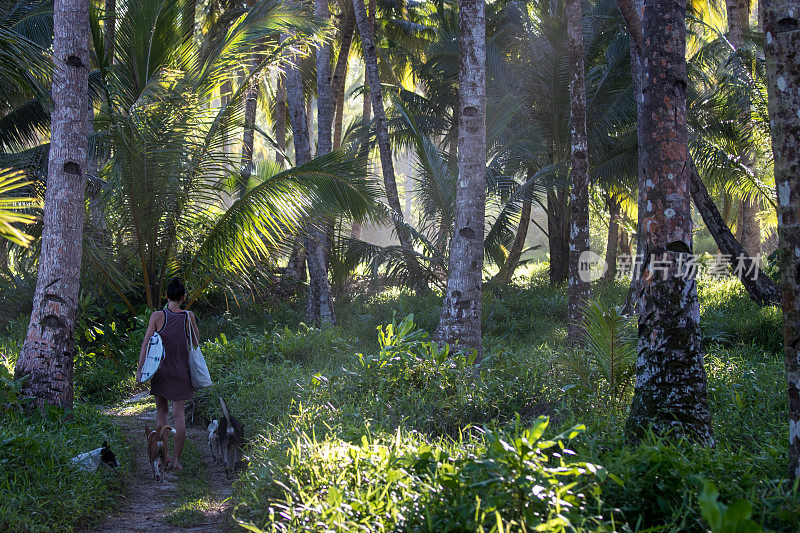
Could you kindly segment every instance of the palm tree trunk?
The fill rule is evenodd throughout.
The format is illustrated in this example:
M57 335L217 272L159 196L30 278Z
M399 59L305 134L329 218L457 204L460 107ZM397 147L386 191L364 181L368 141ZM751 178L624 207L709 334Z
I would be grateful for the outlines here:
M48 404L71 409L73 402L73 359L75 352L74 334L80 283L84 198L87 161L88 80L89 64L89 2L85 0L55 0L53 55L55 67L52 86L53 108L44 219L37 282L33 302L33 309L25 341L15 368L15 378L29 377L22 386L23 397L35 397L37 406Z
M580 259L582 254L589 250L589 219L588 204L589 200L588 171L588 143L586 133L586 105L581 0L566 0L566 10L570 72L571 136L571 163L570 227L568 308L569 321L568 328L568 338L573 346L580 344L583 318L583 309L590 295L590 287L589 280L580 274Z
M113 59L114 53L116 34L116 0L105 0L103 30L103 37L105 52L108 59Z
M640 243L646 251L639 299L637 379L627 425L628 433L636 439L641 438L648 427L658 432L678 431L707 444L714 443L700 340L699 306L694 275L686 275L684 264L692 250L691 200L688 193L691 170L689 169L686 118L685 0L646 0L642 27L644 38L641 44L642 74L641 97L637 102L641 109L642 129L647 132L640 147Z
M290 285L294 283L303 283L307 281L306 272L306 258L304 246L297 240L292 248L287 265L283 273L281 283L284 285Z
M505 262L499 270L495 277L499 281L505 283L509 283L512 279L523 250L531 221L532 201L527 198L523 200L521 211L520 219L515 237Z
M278 148L276 152L276 163L281 167L284 163L284 158L283 154L286 149L286 95L285 74L279 73L277 78L276 99L275 135Z
M746 194L742 199L737 227L737 238L749 256L754 257L761 253L761 239L760 222L757 217L759 210L757 200L752 194ZM744 32L749 30L749 1L741 0L727 0L726 5L728 24L728 41L737 52L744 47ZM749 147L744 147L739 155L743 164L747 167L753 167L753 152ZM746 128L750 123L751 107L748 103L743 107L739 122ZM742 69L748 70L747 65L738 57L736 62L741 62ZM753 76L748 71L747 76Z
M631 256L633 252L632 247L632 243L629 235L627 231L620 226L618 246L618 255L624 255Z
M477 350L477 361L482 357L481 334L481 291L484 239L486 140L486 81L485 0L461 0L459 12L460 71L459 78L459 108L460 112L458 161L459 173L456 190L456 204L454 232L450 252L448 276L437 333L439 339L452 345L456 341L465 348ZM374 91L377 83L372 78Z
M550 254L549 275L550 284L554 286L562 285L568 278L569 244L569 228L568 219L569 215L568 198L568 193L562 190L547 192L547 219L548 241Z
M399 198L395 177L391 149L380 81L373 31L367 18L364 0L354 0L353 4L355 17L361 40L365 58L365 67L368 79L378 145L387 201L395 218L395 225L402 248L409 254L413 248L410 237L404 226L402 209Z
M305 240L306 258L309 271L309 291L306 310L308 320L316 324L336 323L330 286L328 278L326 245L328 232L332 222L326 220L313 223ZM317 100L318 110L317 119L318 129L317 156L325 155L331 152L332 134L333 104L331 82L331 49L329 43L325 43L316 50L317 82ZM322 20L330 19L328 0L314 0L315 15Z
M334 105L335 115L333 137L333 147L337 148L341 145L341 141L345 99L344 96L348 66L348 62L350 50L352 44L355 28L355 16L351 9L347 14L340 30L341 38L338 57L332 78L332 94Z
M245 97L245 107L243 119L244 127L241 154L240 179L238 185L238 191L240 198L245 194L249 180L252 175L255 125L257 112L257 105L259 86L258 80L252 79L246 90ZM255 68L255 61L251 66Z
M643 69L642 62L642 46L643 42L642 17L644 10L644 0L617 0L617 4L628 31L630 39L630 46L631 74L633 94L638 95L642 94L641 90ZM646 134L643 129L642 106L637 96L636 108L637 116L638 168L639 184L638 205L643 206L644 191L641 186L643 173L643 158L642 147L645 142L642 137ZM634 275L631 280L629 289L623 309L624 313L638 312L638 308L640 281L639 276ZM632 236L636 243L637 260L647 255L645 239L641 237L643 213L641 208L638 213L637 226L637 234Z
M605 261L607 269L603 279L610 280L616 279L616 270L618 250L618 243L620 236L621 205L613 193L609 193L607 200L607 204L610 216Z
M310 153L312 158L314 157L314 130L313 132L314 118L313 112L314 104L314 97L309 95L305 102L306 106L306 111L307 125L309 136Z
M690 168L691 172L689 186L693 201L705 224L715 241L722 255L728 259L732 269L742 268L746 275L738 276L752 299L762 305L777 305L780 301L780 290L776 283L769 277L760 272L757 258L747 253L731 232L698 173L695 165L691 163Z
M795 0L767 0L764 5L763 18L769 113L772 135L775 179L778 201L778 225L783 295L784 339L784 354L788 385L789 427L789 474L792 479L800 478L800 278L796 275L800 267L800 150L800 141L796 133L800 130L800 94L797 90L800 84L800 11Z

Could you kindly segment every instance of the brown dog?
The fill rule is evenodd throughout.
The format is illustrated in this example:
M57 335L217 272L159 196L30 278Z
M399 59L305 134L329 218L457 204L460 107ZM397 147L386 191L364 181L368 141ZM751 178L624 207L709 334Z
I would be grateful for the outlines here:
M169 433L175 434L176 430L170 426L158 426L152 430L145 424L145 430L149 460L153 468L154 477L164 482L163 473L169 461Z

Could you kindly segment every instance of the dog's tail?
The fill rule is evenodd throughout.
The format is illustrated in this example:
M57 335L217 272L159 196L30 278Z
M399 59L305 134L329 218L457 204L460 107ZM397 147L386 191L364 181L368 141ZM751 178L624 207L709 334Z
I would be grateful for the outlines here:
M226 421L227 425L227 429L226 434L233 434L234 431L230 415L226 404L223 398L220 395L219 399L223 415Z

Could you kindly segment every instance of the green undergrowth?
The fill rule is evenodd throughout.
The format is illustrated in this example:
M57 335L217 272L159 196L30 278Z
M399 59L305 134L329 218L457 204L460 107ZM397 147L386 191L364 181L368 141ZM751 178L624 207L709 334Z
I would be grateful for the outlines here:
M436 294L413 296L401 291L341 297L337 305L338 325L315 330L302 324L302 306L261 302L243 312L215 315L208 309L199 314L203 350L216 385L195 395L200 419L219 414L218 396L224 396L234 414L244 422L248 467L234 484L234 518L256 530L409 531L519 530L564 531L705 531L736 518L749 504L749 520L773 531L795 531L800 519L800 493L786 482L786 406L779 309L757 307L734 280L699 280L703 342L716 445L707 449L671 436L649 436L636 446L626 441L623 432L632 386L617 387L613 397L600 372L589 370L590 386L583 386L566 366L566 290L550 288L542 271L531 279L512 285L485 284L483 307L484 359L475 366L469 353L441 351L429 338L438 321L440 300ZM189 477L168 519L174 527L196 523L213 504ZM126 388L89 361L80 380L84 397L105 398L122 395ZM592 296L606 308L624 303L628 288L625 282L594 284ZM0 339L0 349L11 352L18 340Z
M43 414L22 415L14 409L0 409L0 530L20 532L29 531L69 531L89 525L102 518L122 494L126 476L130 469L130 451L125 440L109 419L83 403L77 403L70 417L55 409ZM121 465L119 469L113 471L102 467L95 472L88 473L79 471L70 464L70 458L101 446L103 440L107 440Z
M427 337L439 319L436 296L415 298L401 293L357 297L338 307L339 325L322 329L276 327L263 335L245 331L208 342L203 350L218 382L197 398L206 415L217 411L216 397L222 394L244 422L250 466L235 483L235 518L249 527L266 530L423 530L430 531L495 530L680 531L709 530L708 519L698 499L706 480L718 487L720 509L742 500L752 505L752 519L769 530L794 531L800 517L798 491L786 482L785 376L780 353L780 317L773 308L758 308L733 282L706 280L700 282L705 359L717 446L709 449L669 436L650 436L635 446L625 440L623 430L631 387L623 397L609 399L602 388L578 388L559 362L565 351L566 295L536 278L527 285L487 286L484 297L484 361L473 366L469 354L441 353ZM593 295L608 305L621 304L628 290L624 283L597 284Z

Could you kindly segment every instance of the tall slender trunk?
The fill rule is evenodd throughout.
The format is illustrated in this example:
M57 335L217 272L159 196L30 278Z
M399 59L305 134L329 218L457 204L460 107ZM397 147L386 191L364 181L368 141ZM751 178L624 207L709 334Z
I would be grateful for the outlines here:
M760 210L757 199L754 194L747 194L742 198L741 202L737 227L737 239L741 244L746 253L750 256L754 257L761 254L761 226L758 214ZM752 161L752 157L748 156L747 161ZM744 154L742 154L744 160Z
M568 338L573 345L579 345L582 334L583 309L590 295L589 278L580 274L580 260L582 255L589 250L589 219L588 204L589 200L588 169L588 144L586 130L586 105L581 0L566 0L566 10L570 72L571 140L570 176L571 180L570 203L569 285L568 292Z
M640 147L640 246L646 250L639 298L637 378L626 430L635 438L640 438L648 427L660 432L675 430L709 444L714 442L707 398L706 378L700 346L699 306L694 275L686 275L686 262L692 251L692 226L689 184L691 171L688 156L686 117L685 0L646 0L642 27L644 38L641 43L642 75L638 104L641 108L642 130L648 133L640 138L645 142Z
M276 163L281 167L284 163L284 153L286 149L286 95L285 74L279 73L277 78L276 99L275 135L278 148L276 152Z
M632 243L630 237L628 233L624 228L620 228L619 234L618 247L618 255L624 255L631 256L633 252L632 247Z
M111 60L114 58L114 52L116 36L116 0L105 0L103 30L103 39L106 56Z
M551 285L558 286L567 281L568 277L569 247L569 208L568 203L569 193L563 190L547 192L547 232L550 255L549 272L549 280Z
M352 44L355 28L355 17L353 11L349 10L343 22L340 30L341 38L338 57L331 81L335 115L333 134L333 147L337 148L341 145L341 141L345 99L344 97L350 49Z
M306 308L306 314L309 321L316 324L332 323L336 322L327 270L327 258L326 249L327 235L332 223L328 220L313 221L305 239L306 259L309 271L309 290ZM325 155L331 152L333 107L331 81L331 49L329 43L325 43L316 50L317 82L317 103L318 107L317 122L317 156ZM314 0L315 15L324 21L330 18L328 0Z
M258 77L251 78L245 90L244 100L245 106L243 116L243 133L241 153L240 174L238 182L238 193L240 198L245 194L249 180L252 174L253 166L253 156L255 135L255 127L257 112L257 105L260 83ZM259 60L258 52L254 51L252 57L249 62L249 71L252 72L257 68ZM254 6L256 0L246 0L246 4L249 10ZM195 0L187 0L191 3Z
M306 110L307 126L309 134L310 153L312 158L314 157L314 135L313 131L314 119L313 111L314 105L314 100L313 96L309 96L306 100L305 104L306 106Z
M792 479L800 478L800 277L797 273L800 269L800 138L797 133L800 129L800 14L796 0L766 0L763 13L769 113L772 135L772 144L778 205L777 209L782 286L783 290L784 348L789 413L789 474Z
M365 70L363 86L364 88L362 103L362 121L365 126L369 126L372 119L371 109L371 97L369 87L368 72Z
M510 282L513 276L523 251L528 232L531 221L532 201L527 198L523 200L518 226L515 237L505 262L499 270L495 277L499 281L506 283Z
M245 107L243 121L244 125L243 132L241 165L240 170L240 179L238 185L240 198L246 192L248 183L253 171L253 160L255 124L257 113L257 105L259 85L258 80L252 80L246 90L245 97Z
M373 31L367 18L364 0L353 0L354 13L361 40L365 58L365 66L369 83L369 91L371 99L378 145L387 201L395 219L395 225L402 248L409 254L412 250L412 243L403 221L403 214L396 183L391 149L380 81Z
M362 145L361 149L368 153L369 151L369 131L371 120L371 102L368 85L368 74L365 69L364 78L364 90L362 102L362 122L367 129L364 133L363 137L361 141ZM351 238L356 239L361 239L363 228L361 222L354 222L351 231Z
M757 217L759 209L756 196L749 194L745 194L741 201L737 226L737 239L742 245L748 256L755 257L761 253L761 239L760 222ZM744 32L749 30L749 0L727 0L726 5L728 25L728 40L732 47L738 52L744 48ZM741 127L748 128L751 124L751 105L747 101L743 106L740 118ZM751 167L754 161L752 148L745 146L738 155L745 166ZM737 62L744 71L750 70L742 58L737 58ZM746 72L746 76L752 76L751 72ZM746 93L743 98L750 98Z
M298 282L303 283L307 281L305 246L298 240L293 246L288 261L287 266L284 271L281 282L285 285L290 285Z
M486 140L486 85L485 0L461 0L459 4L459 102L460 116L458 160L459 174L456 189L455 229L451 243L448 276L437 334L438 338L452 345L456 341L464 348L477 350L478 359L482 358L481 333L481 292L484 238Z
M286 105L290 123L292 128L295 153L295 165L299 166L311 160L310 142L307 117L305 107L306 103L303 92L301 75L296 65L296 57L287 66L285 71ZM296 280L304 275L305 265L300 262L300 250L294 249L283 278ZM309 292L311 293L313 287L309 287ZM309 293L309 299L313 296Z
M617 258L619 249L618 244L620 233L621 208L620 203L613 193L609 193L607 200L607 204L609 212L609 227L607 237L607 246L606 250L605 261L607 268L604 278L607 280L611 280L615 279L616 275Z
M33 308L26 338L15 368L15 378L29 377L23 384L22 393L25 397L35 397L37 405L49 404L71 409L73 402L73 359L75 352L74 334L80 283L84 198L87 160L88 81L89 63L89 2L85 0L54 0L54 19L53 61L55 66L52 87L53 108L44 219L37 281L33 302Z

